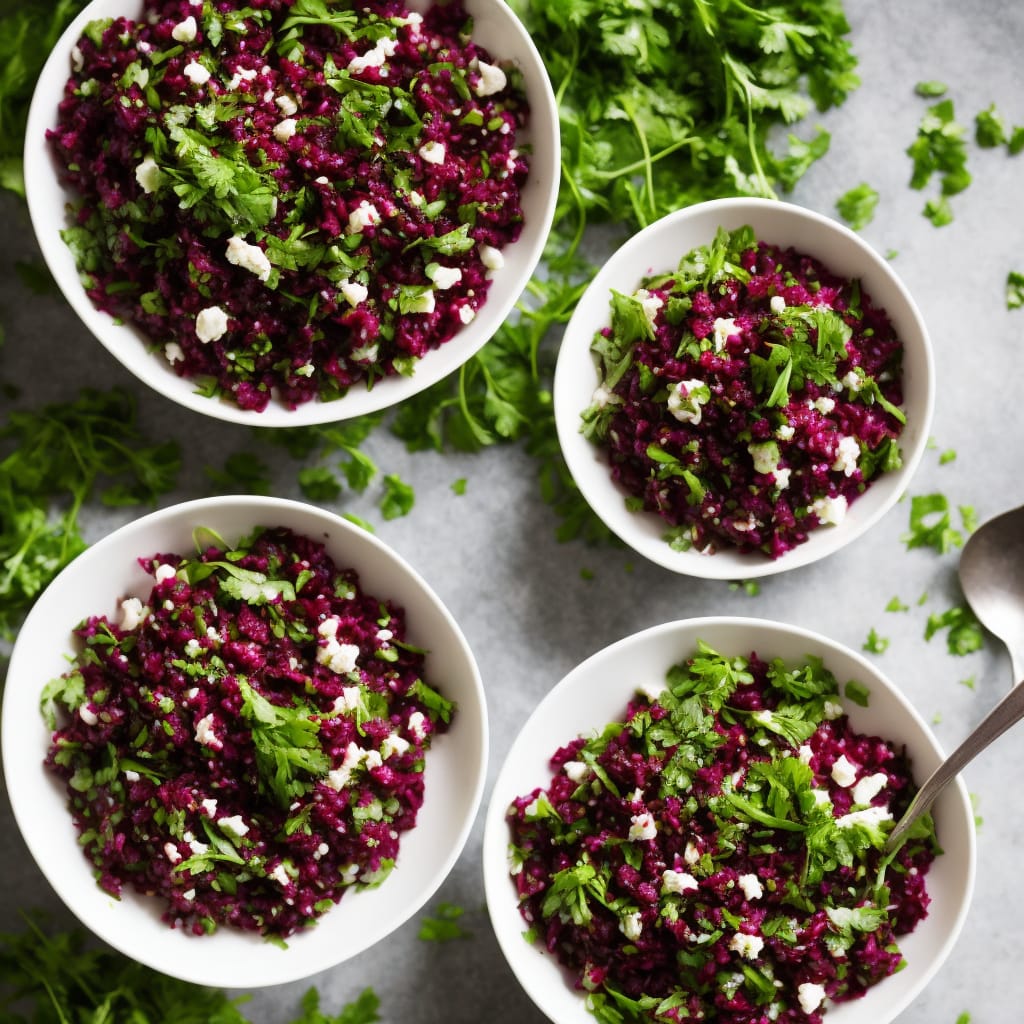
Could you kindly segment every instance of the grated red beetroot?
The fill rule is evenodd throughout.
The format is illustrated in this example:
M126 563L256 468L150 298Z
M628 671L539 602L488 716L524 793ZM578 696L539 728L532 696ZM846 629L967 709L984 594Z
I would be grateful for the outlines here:
M758 240L749 227L720 232L712 244L683 255L677 271L648 279L634 295L612 295L612 323L594 339L601 383L583 417L583 432L602 448L631 508L656 513L666 525L665 539L680 550L761 552L775 559L807 540L810 531L841 522L850 506L880 474L902 465L897 441L902 429L902 344L885 311L874 306L858 281L839 278L817 257Z
M156 579L145 605L138 597L123 600L121 623L93 616L75 628L82 645L72 669L45 689L42 706L54 731L46 765L66 781L71 815L102 887L116 897L127 887L163 903L163 920L201 935L223 925L282 938L309 925L340 900L348 888L380 885L394 866L402 834L414 826L424 796L424 758L433 736L446 730L454 708L423 677L424 653L406 642L403 610L362 590L354 571L337 567L320 544L284 528L262 530L229 551L219 540L192 559L164 553L139 561Z
M938 849L929 819L887 864L884 838L915 792L906 755L883 738L855 733L838 703L836 680L818 659L789 669L780 661L724 657L702 643L693 658L669 671L666 689L631 701L622 720L567 744L553 755L550 783L516 799L508 810L514 881L529 934L566 967L598 1019L637 1022L706 1020L726 1024L820 1024L829 1003L858 998L902 965L897 937L911 931L928 912L925 875Z
M528 108L517 70L504 70L470 38L471 24L460 1L433 5L422 18L394 0L311 6L296 0L206 0L145 0L141 18L92 23L76 45L56 128L48 133L64 180L80 197L65 235L96 307L137 324L179 375L195 380L202 393L224 396L244 409L263 410L274 394L288 406L343 396L351 386L413 371L415 361L450 340L482 308L504 247L518 238L524 217L519 197L528 172L527 158L515 148L516 133L527 123Z

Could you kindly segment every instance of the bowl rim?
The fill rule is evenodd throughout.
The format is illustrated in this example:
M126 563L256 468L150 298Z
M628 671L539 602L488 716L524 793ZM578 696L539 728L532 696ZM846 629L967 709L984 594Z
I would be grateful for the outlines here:
M513 310L540 261L554 219L560 176L560 127L556 99L542 57L516 13L502 0L463 0L475 18L475 30L502 40L509 59L523 72L531 113L521 148L531 150L530 171L521 196L526 215L520 237L504 248L505 266L494 272L488 298L472 321L441 346L431 350L415 363L413 374L388 376L368 388L357 382L342 398L328 401L314 399L289 410L275 394L265 411L243 410L227 399L200 396L193 378L179 377L156 350L152 339L128 322L121 323L96 308L86 294L73 257L58 233L66 224L66 205L74 194L58 181L58 164L44 137L53 124L68 74L69 51L90 19L126 9L141 11L142 0L91 0L62 33L39 74L29 108L23 151L27 202L31 225L46 265L63 294L85 328L121 366L160 395L192 411L223 421L270 428L338 422L390 408L453 374L491 339ZM405 0L411 10L426 10L433 0Z
M89 930L122 953L161 972L194 983L218 987L255 989L299 980L365 952L411 918L441 886L461 856L479 814L489 761L488 710L480 671L465 636L445 604L425 580L401 555L369 532L328 511L290 499L245 495L230 495L179 502L130 521L94 543L62 570L30 609L11 653L0 721L3 772L14 819L36 865L66 907ZM338 565L355 568L368 592L389 598L406 612L410 637L422 642L424 629L445 629L444 644L427 654L446 675L459 700L459 714L427 752L424 800L415 826L404 834L394 872L379 888L351 891L312 928L289 937L285 951L251 932L222 928L213 935L198 938L159 920L163 905L126 888L118 901L100 889L76 838L63 784L43 768L42 757L51 736L38 712L40 691L65 652L71 652L75 614L59 614L69 589L106 564L108 568L89 589L104 592L112 610L135 581L153 583L134 560L191 536L194 528L208 523L231 540L259 526L283 525L323 542ZM67 637L41 658L33 643L54 633ZM401 581L401 592L382 594L372 576ZM82 605L94 600L92 595L74 598ZM46 669L32 667L45 658Z
M764 658L777 656L768 644L803 644L807 654L822 656L827 666L838 658L856 667L861 682L869 683L872 695L879 689L903 716L924 761L921 781L944 758L934 733L907 697L884 672L858 652L818 632L777 620L742 616L710 615L662 622L623 637L599 649L571 668L533 709L507 751L489 795L481 854L486 902L493 931L511 972L538 1009L555 1024L585 1024L593 1020L571 975L547 951L523 940L525 928L506 861L510 833L504 816L512 799L547 784L552 774L548 760L558 747L619 718L639 680L630 674L641 658L640 676L652 669L650 652L656 649L661 672L686 657L704 635L736 635L736 653L747 656L752 649ZM955 861L938 858L931 871L954 872L964 885L953 893L953 915L921 974L899 995L882 987L895 978L906 979L914 964L869 990L863 999L831 1005L827 1019L835 1024L889 1024L919 995L950 955L968 915L975 882L977 857L974 815L964 778L959 775L934 805L942 829L948 824L957 846L950 845ZM924 941L943 926L931 914L900 942ZM869 712L839 695L854 725ZM856 1012L870 998L871 1018ZM605 665L613 681L598 679Z
M903 496L926 450L935 404L934 357L928 328L919 307L900 277L866 240L837 220L792 202L758 197L728 197L701 202L673 211L632 235L605 261L581 297L565 329L557 357L552 391L556 428L562 452L574 480L593 511L618 538L652 562L679 574L708 579L756 579L808 565L842 549L877 523ZM674 551L662 538L661 518L650 512L630 512L624 508L625 491L611 479L604 453L580 434L581 400L585 387L597 385L596 366L589 347L595 332L607 324L608 289L633 290L647 274L673 268L691 245L711 243L716 224L732 228L764 219L788 221L794 231L823 233L823 243L812 254L833 270L836 242L856 253L859 279L871 275L875 293L881 285L902 307L894 311L891 302L879 303L899 325L905 356L913 345L913 366L920 409L899 437L904 465L877 478L852 505L844 521L835 528L812 530L808 539L774 560L758 552L743 554L727 548L708 556L695 551ZM679 243L671 268L650 256L653 247L706 222L710 231L701 229L706 241ZM768 230L762 240L787 245L786 239L774 239ZM904 408L908 407L908 387L904 395Z

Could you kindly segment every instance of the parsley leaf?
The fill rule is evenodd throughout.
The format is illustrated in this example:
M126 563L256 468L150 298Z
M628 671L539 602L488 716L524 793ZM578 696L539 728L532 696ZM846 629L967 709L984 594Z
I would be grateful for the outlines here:
M902 539L908 550L919 547L930 547L942 555L963 545L963 533L952 527L948 500L941 492L911 497L910 532L903 535Z
M876 190L866 183L862 183L843 194L836 202L836 208L841 217L855 230L859 230L869 224L873 218L879 200L879 196Z
M1007 273L1006 286L1006 308L1010 310L1024 307L1024 272L1015 271L1011 271Z
M930 640L939 632L944 629L948 630L947 637L947 646L950 654L961 656L981 649L984 645L984 633L980 623L968 607L962 604L954 606L943 612L930 615L927 622L924 635L926 640Z
M417 936L422 940L427 941L443 942L470 937L471 933L461 926L460 919L464 912L463 907L447 902L441 902L437 908L437 917L424 917Z

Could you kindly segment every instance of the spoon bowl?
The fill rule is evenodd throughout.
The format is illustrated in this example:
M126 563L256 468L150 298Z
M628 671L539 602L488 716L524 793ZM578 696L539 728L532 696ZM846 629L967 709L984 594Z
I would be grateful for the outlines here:
M1024 505L1003 513L985 522L968 539L960 556L959 577L965 598L982 625L1003 641L1009 652L1014 684L1024 678Z

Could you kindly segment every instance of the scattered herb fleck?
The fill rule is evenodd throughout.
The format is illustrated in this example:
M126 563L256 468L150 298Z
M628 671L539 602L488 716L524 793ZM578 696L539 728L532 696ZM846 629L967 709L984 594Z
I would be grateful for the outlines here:
M380 500L380 509L385 520L390 520L408 515L414 505L415 495L413 487L402 480L395 474L387 474L383 479L384 491Z
M890 639L879 635L873 626L869 631L867 638L861 648L870 653L881 654L889 647Z
M940 465L945 465L956 460L957 456L957 452L953 449L947 449L940 453L938 461Z
M464 912L463 907L447 902L443 902L438 905L435 917L425 917L421 923L418 936L422 940L427 941L442 942L471 937L472 933L465 929L460 922Z
M944 554L963 545L963 533L951 525L950 508L948 500L941 492L911 497L910 531L902 537L907 549L922 547L930 547L939 553ZM966 507L960 507L962 516Z
M993 104L975 116L975 143L982 148L994 148L1007 142L1009 138L1005 123Z
M458 496L462 496L466 494L467 482L466 478L459 478L451 484L451 489L454 494Z
M1010 270L1007 275L1006 286L1006 308L1009 310L1020 308L1024 305L1024 272Z
M920 81L915 86L915 93L919 96L925 98L938 98L945 94L947 87L945 83L936 80Z
M879 201L879 193L867 183L862 183L848 191L837 200L836 207L839 214L854 230L860 230L872 221Z
M844 687L844 696L848 699L860 706L865 707L869 706L870 692L866 686L858 681L854 680L849 680Z
M903 612L909 610L909 606L901 601L898 596L893 596L885 607L885 611L890 612Z
M971 610L965 605L956 605L941 613L934 613L929 616L926 626L924 636L926 640L931 640L933 636L944 629L948 630L947 637L947 646L950 654L961 656L980 650L984 644L984 636L983 629Z

